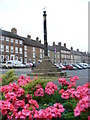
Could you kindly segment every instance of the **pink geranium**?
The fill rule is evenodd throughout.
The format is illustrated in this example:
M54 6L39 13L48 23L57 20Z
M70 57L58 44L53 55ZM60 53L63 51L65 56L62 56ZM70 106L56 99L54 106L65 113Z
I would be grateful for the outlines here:
M48 95L54 94L54 91L57 91L57 85L56 85L52 82L48 82L45 88L45 93L50 94Z
M43 88L39 88L34 92L34 96L39 96L43 97L44 96L44 92Z
M67 85L65 86L69 85L69 81L68 83L65 78L63 78L59 77L58 82L62 84L63 85Z
M69 93L65 91L66 92L62 93L61 97L64 99L68 99L69 97Z

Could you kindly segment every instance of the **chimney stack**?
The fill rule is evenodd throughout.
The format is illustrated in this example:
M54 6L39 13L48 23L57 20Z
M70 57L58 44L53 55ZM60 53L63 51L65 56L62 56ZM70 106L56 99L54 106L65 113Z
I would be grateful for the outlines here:
M17 29L16 28L12 28L11 30L11 34L12 33L17 35Z
M27 35L27 37L30 41L31 39L31 35Z
M61 42L58 42L58 46L61 46Z
M53 47L55 44L55 42L53 42Z
M71 47L71 50L73 50L73 47Z
M79 49L76 50L79 52Z
M64 43L64 47L66 48L66 43Z
M38 41L41 43L41 40Z
M39 39L40 38L36 37L36 41L39 41Z

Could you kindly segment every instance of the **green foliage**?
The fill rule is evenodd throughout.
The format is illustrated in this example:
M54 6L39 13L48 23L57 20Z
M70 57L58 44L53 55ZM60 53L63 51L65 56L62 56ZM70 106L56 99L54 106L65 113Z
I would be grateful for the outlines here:
M29 93L29 94L33 94L34 93L34 89L37 84L43 85L42 86L44 89L45 87L47 82L51 81L51 79L43 78L39 77L38 79L33 80L27 84L28 85L23 86L24 91L25 89L26 94Z
M2 85L6 85L9 84L9 83L14 81L18 79L18 78L15 74L14 70L9 70L9 71L5 73L6 74L2 76Z

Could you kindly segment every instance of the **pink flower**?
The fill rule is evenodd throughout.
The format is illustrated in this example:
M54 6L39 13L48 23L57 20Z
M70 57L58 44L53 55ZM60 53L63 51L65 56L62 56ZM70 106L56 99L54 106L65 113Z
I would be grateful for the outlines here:
M79 116L81 113L80 109L81 108L77 107L74 109L74 116Z
M64 99L68 99L69 97L69 93L65 92L63 93L62 93L61 97Z
M66 91L63 89L62 88L59 92L59 94L61 94Z
M34 93L34 96L39 96L43 97L44 96L44 92L43 88L41 88L37 89Z
M29 103L31 106L35 106L38 110L39 108L39 106L37 102L36 101L36 100L31 99L30 101L29 99Z
M26 97L28 100L32 99L32 96L29 94L27 94Z
M26 76L22 75L18 78L21 79L25 79L25 77Z
M48 82L45 88L45 93L50 94L48 95L54 94L54 91L57 91L57 85L56 85L52 82Z
M62 84L63 85L67 85L65 86L69 85L69 81L68 83L65 78L63 78L59 77L58 82Z

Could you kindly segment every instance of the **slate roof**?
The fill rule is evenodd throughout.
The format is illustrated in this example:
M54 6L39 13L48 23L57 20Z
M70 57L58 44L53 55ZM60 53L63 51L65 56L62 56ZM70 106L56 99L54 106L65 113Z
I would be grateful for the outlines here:
M71 50L71 54L77 55L81 55L81 53L79 51Z
M44 45L42 44L38 41L30 39L30 40L27 38L23 38L24 40L24 45L37 47L44 49Z
M33 39L29 40L28 38L22 37L18 35L11 33L13 32L4 31L6 30L1 30L1 32L0 32L2 35L2 36L14 38L21 40L23 40L25 45L28 45L41 48L44 48L44 45L39 42L40 41L32 40Z
M2 30L2 36L14 38L21 40L24 40L21 36L14 34L11 32L7 32L9 31Z

